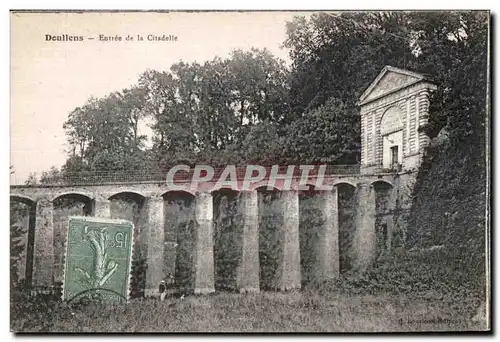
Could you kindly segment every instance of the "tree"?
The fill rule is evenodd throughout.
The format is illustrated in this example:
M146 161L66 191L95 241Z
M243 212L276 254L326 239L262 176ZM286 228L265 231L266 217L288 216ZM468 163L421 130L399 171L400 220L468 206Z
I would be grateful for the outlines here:
M325 104L306 113L301 117L289 125L286 130L286 142L283 146L285 155L290 163L315 164L325 163L330 164L354 164L359 162L360 146L360 123L359 116L355 109L346 107L345 104L334 98L330 98Z
M142 89L137 87L133 87L119 92L114 92L101 99L91 98L82 106L72 111L63 126L68 137L68 142L70 146L69 157L62 169L65 172L73 172L97 170L102 171L114 171L131 169L139 170L150 164L146 161L145 150L145 136L139 134L139 125L145 116L145 95Z
M217 57L203 64L179 62L173 65L169 72L146 71L140 78L139 83L146 93L146 111L152 115L153 123L151 127L154 133L153 142L153 154L157 155L157 159L163 167L171 166L181 161L191 165L201 161L218 164L242 161L241 149L252 126L264 121L275 122L281 121L287 111L286 95L287 91L287 71L283 61L274 57L266 50L253 49L246 52L235 50L229 57L224 59Z
M290 56L293 60L290 98L294 115L299 116L311 109L323 104L331 97L335 97L347 105L354 107L360 95L386 64L430 74L436 81L439 87L433 96L430 121L432 128L430 134L434 135L449 122L457 139L472 135L484 135L484 120L477 120L482 116L475 114L485 108L486 63L488 28L487 12L463 11L459 12L379 12L343 13L339 15L317 14L308 19L298 18L287 24L287 38L284 45L291 49Z
M253 124L266 120L270 122L279 122L288 111L287 95L288 91L288 86L287 81L288 71L285 66L284 61L273 57L267 49L261 50L253 48L249 51L235 50L231 55L227 64L231 90L231 107L235 109L239 120L240 126L245 124L245 122Z
M416 60L418 64L419 69L433 76L439 86L431 101L430 132L431 136L435 136L443 126L447 125L451 133L451 138L463 142L464 139L476 141L478 146L484 146L487 70L488 16L486 12L474 11L463 12L413 13L412 26L415 33L415 43L421 52Z
M324 13L312 15L309 21L300 16L287 24L287 37L283 45L290 49L290 56L293 62L290 78L290 100L293 119L312 109L322 105L331 97L337 98L348 107L355 107L360 95L385 65L400 67L410 67L412 59L411 46L406 29L410 19L405 12L383 13L364 12L356 13L345 12L340 15L332 15Z
M42 174L40 178L40 183L43 184L59 184L63 182L63 175L61 171L59 169L54 166L53 166L48 170L50 171L46 171L42 172Z
M27 180L25 181L25 185L30 186L39 184L37 178L36 173L29 173Z
M180 81L175 79L173 74L166 72L160 72L148 70L140 76L139 85L142 88L145 95L145 110L147 114L152 120L151 127L153 131L153 150L157 162L163 161L165 167L175 163L177 159L181 159L196 149L196 140L193 127L192 106L191 95L184 96L185 90L180 88ZM189 88L190 75L186 74L185 80ZM177 67L182 69L185 64L181 63Z
M282 136L279 124L265 120L251 127L249 132L246 136L242 150L244 153L242 157L245 163L251 163L267 165L286 163L286 154L284 154L286 143L287 141L286 136Z

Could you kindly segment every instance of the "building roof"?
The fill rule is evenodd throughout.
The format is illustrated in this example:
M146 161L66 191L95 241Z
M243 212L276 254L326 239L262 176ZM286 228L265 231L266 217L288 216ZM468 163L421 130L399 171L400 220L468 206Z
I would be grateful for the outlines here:
M394 67L390 66L385 66L379 74L363 93L361 96L358 104L361 105L376 99L382 96L408 86L422 81L426 81L434 83L433 78L427 74L421 73L416 72L404 69ZM397 87L383 94L384 95L377 96L367 101L369 96L381 81L387 73L391 72L395 73L408 76L410 79L408 83L403 86Z

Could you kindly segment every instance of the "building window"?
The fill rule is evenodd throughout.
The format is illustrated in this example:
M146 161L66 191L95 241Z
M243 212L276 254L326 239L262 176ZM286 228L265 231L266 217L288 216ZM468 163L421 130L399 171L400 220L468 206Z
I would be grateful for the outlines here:
M398 146L394 146L390 148L391 150L391 166L394 167L398 165L399 164L398 155Z

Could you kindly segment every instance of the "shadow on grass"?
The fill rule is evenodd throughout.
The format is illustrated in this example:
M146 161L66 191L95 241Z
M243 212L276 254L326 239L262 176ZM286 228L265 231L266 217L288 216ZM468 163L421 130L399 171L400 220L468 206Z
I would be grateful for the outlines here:
M312 289L284 293L274 292L264 292L257 294L244 294L221 293L205 296L191 296L184 298L169 298L162 302L152 299L132 300L127 304L94 302L63 303L44 296L16 298L17 303L11 303L11 330L15 332L391 332L414 331L476 331L486 329L480 324L474 324L470 321L475 309L473 299L458 301L446 296L436 299L412 298L406 295L397 296L390 294L369 295L347 294L338 292L321 293Z

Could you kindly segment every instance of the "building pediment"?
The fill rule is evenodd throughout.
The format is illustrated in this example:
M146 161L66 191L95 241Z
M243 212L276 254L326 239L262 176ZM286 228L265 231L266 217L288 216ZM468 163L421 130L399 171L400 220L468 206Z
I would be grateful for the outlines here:
M425 75L406 70L388 66L387 65L370 85L363 94L360 99L359 104L362 105L391 93L427 79Z

